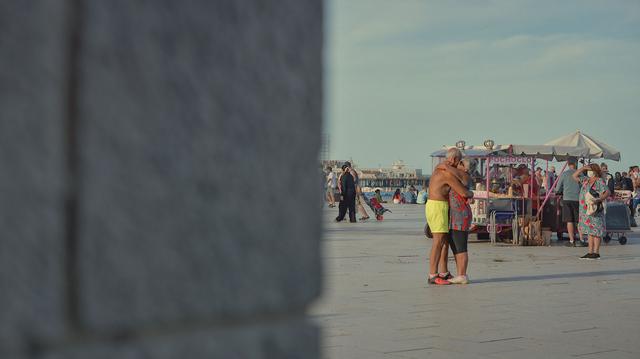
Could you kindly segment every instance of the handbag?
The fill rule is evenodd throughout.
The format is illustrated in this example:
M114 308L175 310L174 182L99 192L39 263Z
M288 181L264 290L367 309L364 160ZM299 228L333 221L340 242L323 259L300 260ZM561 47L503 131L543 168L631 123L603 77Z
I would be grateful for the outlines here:
M425 236L430 239L432 239L433 238L433 234L428 224L428 222L425 226L424 231Z
M589 194L595 199L599 199L600 198L600 194L594 189L595 181L590 188L589 190ZM601 202L599 202L595 205L597 206L596 210L590 215L596 215L601 213L604 209L603 203Z

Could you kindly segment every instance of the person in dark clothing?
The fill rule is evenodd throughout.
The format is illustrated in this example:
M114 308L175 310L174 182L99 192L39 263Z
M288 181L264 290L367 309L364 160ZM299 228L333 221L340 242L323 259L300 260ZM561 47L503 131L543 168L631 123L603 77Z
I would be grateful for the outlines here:
M342 221L345 217L348 208L350 223L356 223L356 210L355 206L356 196L356 187L354 178L351 174L350 162L346 162L342 167L343 174L341 174L339 182L340 193L339 212L338 217L336 217L336 221L338 222Z
M633 191L633 183L632 179L628 177L627 172L622 172L622 183L621 188L622 190L626 190Z
M622 186L622 177L620 172L615 172L614 181L614 186L615 190L621 190Z
M608 168L607 164L603 162L600 166L602 173L602 178L605 182L610 193L610 196L613 197L615 193L615 181L613 176L608 172Z
M636 206L633 204L637 204L639 202L634 198L640 189L640 171L638 166L630 166L629 169L628 177L631 187L631 191L633 191L632 198L629 204L631 216L631 227L637 227L637 224L635 220L636 210Z
M568 158L568 168L562 175L556 188L556 193L558 194L562 193L562 221L567 225L567 232L569 235L569 241L566 245L574 248L576 245L584 247L586 244L582 239L582 234L580 231L580 227L576 225L579 223L579 201L580 187L578 183L573 179L573 175L576 171L577 162L575 158ZM575 239L575 230L578 229L579 237L576 241Z
M630 177L634 167L630 167L630 172L628 176L627 172L622 172L621 189L621 190L632 191L634 190L634 186L632 178ZM635 214L635 210L633 207L633 201L631 201L629 205L631 216L630 221L631 219L631 225L632 227L636 227L634 219Z

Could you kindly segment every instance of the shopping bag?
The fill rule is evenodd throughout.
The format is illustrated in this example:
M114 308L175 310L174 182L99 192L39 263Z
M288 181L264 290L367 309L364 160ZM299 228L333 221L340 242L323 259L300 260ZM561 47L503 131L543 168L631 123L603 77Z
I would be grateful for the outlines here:
M529 222L528 229L529 227L527 240L524 245L533 246L541 246L545 244L541 228L541 220L533 220Z
M430 239L434 238L430 228L428 222L425 226L424 231L426 237Z

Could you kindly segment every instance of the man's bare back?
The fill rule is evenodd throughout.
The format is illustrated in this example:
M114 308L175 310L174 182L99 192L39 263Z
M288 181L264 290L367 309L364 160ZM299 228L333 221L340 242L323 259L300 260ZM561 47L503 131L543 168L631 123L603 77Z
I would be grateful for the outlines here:
M447 183L447 178L446 180L447 172L440 170L435 170L429 181L429 191L428 200L439 200L441 201L448 200L448 195L451 187Z
M463 196L469 198L473 197L473 193L464 186L459 179L449 172L441 169L436 169L430 179L429 184L429 199L431 200L448 201L450 189L452 189Z

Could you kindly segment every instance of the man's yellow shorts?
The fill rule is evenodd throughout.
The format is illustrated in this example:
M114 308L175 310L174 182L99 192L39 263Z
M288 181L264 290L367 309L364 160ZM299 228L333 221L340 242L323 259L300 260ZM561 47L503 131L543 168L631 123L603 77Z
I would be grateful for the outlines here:
M425 207L425 211L427 222L430 228L432 233L449 233L449 205L448 201L428 200Z

